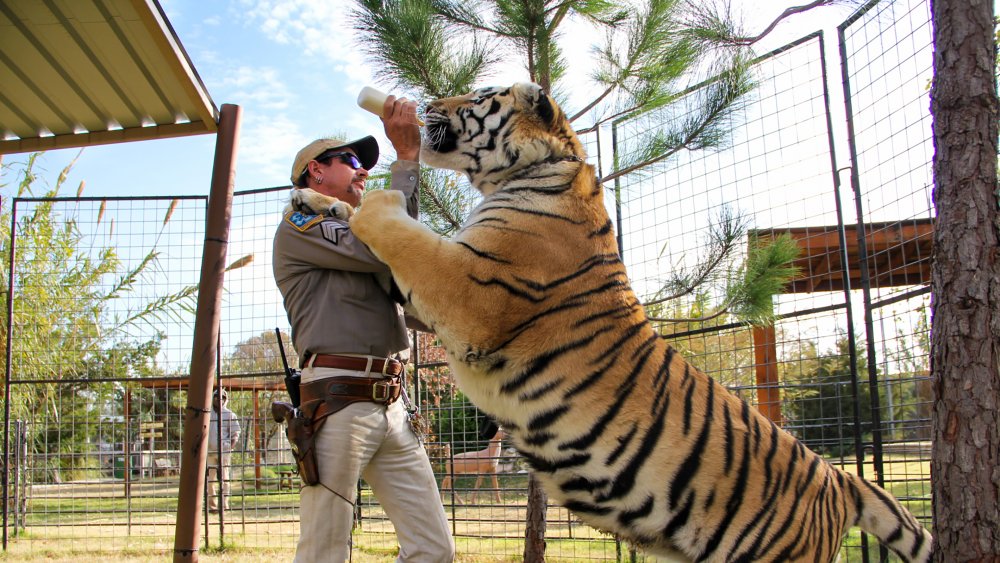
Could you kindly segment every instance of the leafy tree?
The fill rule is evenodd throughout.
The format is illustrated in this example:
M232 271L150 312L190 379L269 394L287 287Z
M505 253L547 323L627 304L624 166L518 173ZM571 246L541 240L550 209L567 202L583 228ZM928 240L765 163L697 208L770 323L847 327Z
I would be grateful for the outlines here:
M844 336L836 341L834 349L819 355L814 341L799 341L796 353L799 362L783 362L783 379L787 386L784 393L783 414L787 421L787 428L814 451L835 455L853 455L855 442L853 428L855 404L859 409L862 435L869 437L872 431L871 408L871 391L866 381L858 381L856 398L852 386L848 336ZM865 348L858 345L858 365L864 365L866 361ZM801 371L790 371L788 365L798 365Z
M481 428L485 422L485 417L458 388L445 363L446 359L444 350L435 336L427 333L417 333L417 348L420 364L428 367L422 367L419 373L420 380L418 401L423 415L427 418L430 428L429 442L451 443L451 454L473 449L478 450L484 448L489 437L483 438L479 436Z
M227 374L281 374L280 378L284 378L284 364L281 357L281 349L278 345L278 334L274 331L264 331L260 335L252 337L235 345L231 353L223 359L223 372ZM281 336L287 362L290 367L298 366L298 357L288 334L282 331Z
M5 266L0 273L1 286L13 289L13 327L7 327L7 300L3 300L0 318L0 343L5 346L8 334L13 335L11 372L16 380L37 380L31 391L10 395L11 418L33 421L30 447L34 453L75 455L44 457L54 461L48 469L48 478L60 480L60 471L83 465L97 467L85 455L96 447L99 438L127 441L120 428L102 437L92 421L122 415L124 386L108 380L163 375L155 361L164 335L158 331L144 338L133 336L133 328L144 322L155 328L161 320L194 310L196 285L132 306L122 313L115 313L111 304L125 299L155 271L159 253L154 247L134 266L125 265L113 244L98 245L80 229L79 210L58 201L73 163L63 169L50 187L41 187L46 182L35 173L40 152L29 156L23 165L3 164L4 174L15 178L13 193L18 198L38 198L18 209L16 232L11 233L12 201L5 198L0 214L0 248ZM14 284L10 283L8 266L13 258ZM76 194L79 198L85 185L81 182ZM103 221L103 205L97 221ZM169 222L169 210L162 224Z
M221 375L229 376L238 375L261 375L266 377L262 380L274 384L278 390L265 390L259 392L259 405L269 405L276 400L288 401L287 394L284 387L284 367L278 342L279 334L289 367L295 368L298 364L298 357L288 334L283 331L278 332L270 330L237 343L230 352L223 357ZM242 416L253 412L253 403L245 393L230 393L230 409ZM259 413L261 418L256 422L264 425L263 438L266 445L283 429L282 425L274 423L268 413ZM243 439L249 439L250 428L245 424ZM266 446L260 452L266 461L269 450Z
M911 315L894 315L896 337L892 343L892 348L884 351L886 373L882 379L885 383L885 388L880 390L884 411L881 422L886 429L888 439L915 440L931 440L930 420L932 415L933 395L929 376L930 342L930 327L929 308L922 305ZM899 424L904 420L908 424Z

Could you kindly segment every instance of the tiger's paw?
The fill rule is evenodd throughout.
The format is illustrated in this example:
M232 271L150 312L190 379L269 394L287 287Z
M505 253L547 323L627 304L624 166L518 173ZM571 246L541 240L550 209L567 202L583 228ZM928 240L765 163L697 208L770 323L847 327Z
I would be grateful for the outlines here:
M406 199L402 192L395 190L377 190L365 194L362 204L350 221L352 232L368 245L372 246L373 238L377 233L386 231L384 226L395 216L409 217L406 213Z
M338 200L329 206L327 215L333 217L343 220L349 220L354 215L355 211L353 207L345 202Z
M355 210L351 205L334 197L325 195L308 188L293 189L290 198L289 207L293 210L308 214L316 215L320 214L343 220L349 220L354 214Z

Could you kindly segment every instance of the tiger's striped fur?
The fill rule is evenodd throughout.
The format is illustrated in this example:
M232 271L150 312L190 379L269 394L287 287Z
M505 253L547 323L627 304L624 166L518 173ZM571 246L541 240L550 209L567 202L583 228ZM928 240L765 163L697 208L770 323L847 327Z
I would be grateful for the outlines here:
M385 191L369 193L351 223L353 230L391 269L410 306L444 343L458 384L474 402L501 422L550 497L593 526L618 535L656 554L669 554L693 561L834 561L846 530L858 524L908 561L927 561L933 539L904 507L880 488L833 466L684 360L654 330L629 285L595 175L572 128L555 102L534 84L518 84L508 88L487 88L463 96L435 101L428 107L422 157L428 165L465 172L485 198L455 237L444 240L406 215L401 194Z

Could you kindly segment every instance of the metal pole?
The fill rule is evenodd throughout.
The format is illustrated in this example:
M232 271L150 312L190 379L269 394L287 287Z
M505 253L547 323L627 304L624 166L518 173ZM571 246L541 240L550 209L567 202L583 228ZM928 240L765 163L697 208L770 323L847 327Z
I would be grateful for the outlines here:
M2 545L3 551L6 552L8 545L8 531L9 509L8 505L10 464L9 446L11 403L12 347L13 321L13 296L16 250L17 199L12 203L10 235L7 297L6 301L7 309L6 361L3 399L4 403L4 470L2 474L3 518Z
M175 530L174 563L198 561L199 539L198 531L200 526L211 396L215 377L223 281L230 224L241 110L239 106L224 103L221 109L209 200L206 215L206 229L193 342L191 367L184 421L179 495Z
M264 446L264 436L261 422L262 420L260 412L259 389L253 389L253 423L255 440L254 461L254 489L260 489L262 485L262 479L261 466L263 461L261 456L261 452ZM249 431L244 434L249 434Z
M620 259L623 265L625 265L623 234L621 199L621 192L620 177L615 177L614 182L615 207L616 215L616 238ZM616 122L612 127L612 149L613 167L618 166L618 127Z
M132 433L131 420L131 387L126 387L123 406L124 427L123 446L122 452L123 454L123 479L124 495L126 503L126 517L127 535L131 536L131 466L130 459L132 454L131 449L131 437Z
M842 83L846 116L848 148L851 160L850 173L850 184L854 194L856 211L859 276L864 298L864 317L866 337L869 343L868 358L870 369L874 370L874 354L872 338L871 309L869 272L859 173L850 79L849 59L847 51L845 30L878 2L872 0L838 27L838 43L841 61ZM860 398L856 347L853 322L853 318L849 317L849 342L851 358L851 382L854 401L853 416L857 475L865 478L863 458L863 434L860 417ZM875 388L871 396L873 416L873 445L874 463L879 485L883 485L882 478L881 440L877 408L878 393ZM869 563L868 534L861 533L862 563ZM837 179L838 201L838 216L842 233L844 229L843 219L840 214L839 175ZM852 310L848 286L844 284L849 316ZM841 238L842 259L846 265L846 238ZM880 543L880 560L887 560L888 550ZM845 282L849 274L845 266ZM875 374L870 373L871 380Z
M222 437L222 406L223 402L221 397L222 389L220 380L216 378L215 391L219 397L219 410L216 414L216 431L218 440L216 460L216 489L217 493L216 497L219 519L219 539L220 545L224 545L225 537L225 501L223 473L224 459L224 450L221 443ZM216 374L221 374L221 356L217 352L215 356L216 366ZM221 335L216 334L217 339L216 346L217 351L221 349Z

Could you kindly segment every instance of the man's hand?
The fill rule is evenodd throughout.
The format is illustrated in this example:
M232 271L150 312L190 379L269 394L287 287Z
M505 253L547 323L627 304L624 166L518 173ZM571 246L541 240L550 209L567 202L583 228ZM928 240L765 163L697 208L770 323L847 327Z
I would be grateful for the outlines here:
M384 115L382 119L386 136L392 144L399 160L418 161L421 141L419 128L416 115L416 102L407 100L406 98L398 99L390 94L384 102Z

